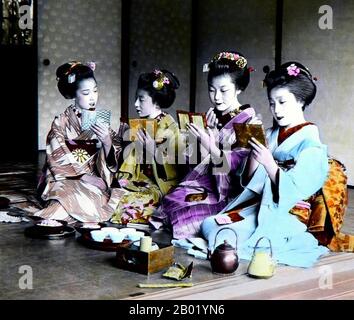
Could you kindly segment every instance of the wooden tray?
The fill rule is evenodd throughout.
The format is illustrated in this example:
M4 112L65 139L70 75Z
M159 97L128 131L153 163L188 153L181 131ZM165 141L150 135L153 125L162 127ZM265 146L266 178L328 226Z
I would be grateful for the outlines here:
M131 245L133 241L125 240L124 240L120 243L113 243L110 239L106 239L102 242L94 241L91 237L89 233L86 233L81 235L81 236L77 238L78 242L87 247L91 249L97 250L114 252L121 248L127 247Z
M49 233L51 234L46 234L35 226L31 226L26 228L24 232L26 236L37 239L57 240L64 239L70 237L75 236L75 231L74 227L66 226L63 231L57 234Z

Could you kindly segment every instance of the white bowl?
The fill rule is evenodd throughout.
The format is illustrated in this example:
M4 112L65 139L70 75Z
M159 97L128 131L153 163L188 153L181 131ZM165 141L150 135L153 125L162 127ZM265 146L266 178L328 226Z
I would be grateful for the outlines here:
M93 230L95 231L91 231L90 233L93 240L99 242L103 242L106 236L106 233L101 231L102 230Z
M123 228L119 230L121 231L119 232L121 232L128 235L129 234L136 233L136 229L134 228Z
M127 235L127 239L132 241L136 241L141 239L141 237L145 236L145 233L140 231L135 231L137 232L133 233Z
M113 243L120 243L124 240L125 236L125 234L119 232L119 233L110 234L110 239L111 239Z
M119 229L112 227L105 227L100 230L105 233L107 237L108 236L112 234L115 234L120 233Z

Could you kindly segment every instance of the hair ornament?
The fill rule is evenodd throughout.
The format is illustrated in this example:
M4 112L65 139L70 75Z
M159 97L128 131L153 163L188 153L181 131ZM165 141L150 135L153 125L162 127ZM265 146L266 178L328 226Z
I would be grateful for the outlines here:
M235 61L236 65L240 68L243 69L247 64L247 60L243 57L236 53L228 52L220 52L212 59L212 63L213 61L217 61L221 59L225 59L233 61Z
M155 70L154 73L157 78L153 82L153 87L157 90L162 90L165 84L170 84L170 80L169 79L163 72L159 70Z
M293 76L296 77L300 74L300 70L301 71L299 67L297 67L294 63L292 64L291 65L287 67L287 72L289 76Z
M217 54L216 54L210 62L203 65L203 72L209 72L210 68L210 63L217 61L221 59L226 59L232 61L234 61L237 67L241 69L245 68L246 64L247 66L247 62L246 58L243 57L236 53L230 52L221 52ZM255 71L254 68L251 67L252 69L253 70L249 69L250 72Z
M90 61L85 64L93 71L95 71L96 67L96 63L94 61Z
M71 74L69 74L68 79L68 83L70 84L74 83L76 79L76 75L73 73Z

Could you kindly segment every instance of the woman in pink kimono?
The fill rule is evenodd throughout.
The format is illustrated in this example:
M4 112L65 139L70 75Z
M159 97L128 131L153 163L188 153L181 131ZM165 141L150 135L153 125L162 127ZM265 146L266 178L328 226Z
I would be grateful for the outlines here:
M70 222L78 221L89 222L107 221L111 216L120 197L118 189L111 191L110 187L114 174L118 167L118 159L121 149L116 133L109 126L109 110L96 110L98 98L98 88L94 73L95 65L91 63L87 65L77 62L71 62L60 66L57 70L58 90L67 99L75 100L65 111L54 119L46 140L46 161L39 187L43 192L41 196L45 203L45 208L34 214L47 219L58 219Z
M202 160L191 170L177 188L165 196L158 211L150 222L156 227L160 227L162 223L172 228L174 238L182 239L198 235L202 221L207 217L215 214L225 206L230 198L234 197L236 193L237 177L236 172L248 153L247 149L233 148L235 142L234 123L244 123L253 119L256 111L247 104L243 105L238 100L239 94L247 88L250 78L250 70L247 66L247 60L243 55L237 52L219 52L206 66L208 70L208 83L209 97L213 106L207 113L208 130L204 131L193 124L188 125L191 136L198 140L202 150L207 151L206 155L201 156Z

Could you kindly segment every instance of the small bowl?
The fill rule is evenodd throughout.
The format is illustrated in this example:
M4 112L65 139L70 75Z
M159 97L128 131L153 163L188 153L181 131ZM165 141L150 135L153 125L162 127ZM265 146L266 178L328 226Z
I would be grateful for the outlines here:
M119 229L112 227L105 227L100 230L105 233L107 237L108 236L114 234L120 233Z
M145 233L141 231L137 231L133 233L127 235L126 239L127 239L134 242L138 240L140 241L141 237L145 236Z
M127 228L121 228L120 231L121 232L127 235L130 234L135 233L136 231L136 229L135 228L131 228L125 227Z
M92 239L97 242L103 242L106 237L106 233L100 230L94 230L90 232Z
M124 240L125 236L126 235L120 232L116 233L111 233L109 236L113 243L120 243Z
M67 221L52 219L40 219L42 220L35 221L34 224L38 232L45 234L58 234L64 232L64 231L67 226ZM42 224L47 222L50 223L51 221L56 222L61 224L57 226L56 225L54 226L44 224Z

